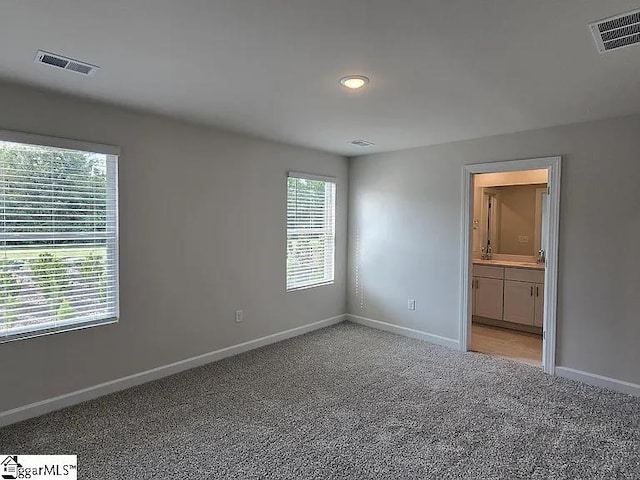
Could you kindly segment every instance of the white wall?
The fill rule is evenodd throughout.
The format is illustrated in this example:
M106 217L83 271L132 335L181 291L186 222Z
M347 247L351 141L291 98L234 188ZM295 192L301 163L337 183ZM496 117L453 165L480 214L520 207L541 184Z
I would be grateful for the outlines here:
M559 155L563 156L560 242L557 365L640 384L640 294L640 155L640 115L603 121L572 125L368 156L352 159L350 164L349 277L348 311L353 314L457 340L459 317L462 165L467 164ZM417 299L417 311L407 311L408 297ZM362 291L356 288L356 267Z
M30 339L0 345L2 376L0 412L235 344L345 313L347 194L347 160L338 156L256 139L9 84L0 84L0 128L116 145L122 148L119 168L120 194L120 247L121 319L118 324ZM286 172L290 170L337 176L337 237L335 285L285 294L286 214ZM234 324L234 310L242 308L246 314L244 323Z

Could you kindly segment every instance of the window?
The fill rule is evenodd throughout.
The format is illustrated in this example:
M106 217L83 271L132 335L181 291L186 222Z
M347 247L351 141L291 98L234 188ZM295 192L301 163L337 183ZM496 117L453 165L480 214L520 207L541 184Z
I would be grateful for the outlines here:
M8 132L0 132L0 342L115 321L118 314L117 148Z
M335 223L335 208L336 188L335 179L311 175L289 172L287 187L287 276L286 283L288 291L326 284L333 283L334 279Z

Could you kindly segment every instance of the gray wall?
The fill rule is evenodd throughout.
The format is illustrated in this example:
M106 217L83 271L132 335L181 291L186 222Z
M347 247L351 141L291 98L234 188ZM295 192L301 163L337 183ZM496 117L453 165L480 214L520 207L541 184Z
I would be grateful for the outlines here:
M347 159L306 149L269 142L9 84L0 84L0 128L116 145L123 148L119 166L120 208L120 256L121 318L120 323L0 345L0 363L3 367L0 412L27 404L344 313L346 285ZM285 293L286 172L292 170L337 176L337 239L335 284L289 294ZM235 309L245 309L245 323L234 324Z
M348 309L350 313L454 339L458 339L460 271L462 164L563 155L560 244L557 365L640 384L640 293L640 187L640 115L603 121L572 125L355 158L350 163L349 277ZM417 299L417 311L407 311L408 297ZM357 266L363 293L354 286ZM365 308L361 308L361 292Z

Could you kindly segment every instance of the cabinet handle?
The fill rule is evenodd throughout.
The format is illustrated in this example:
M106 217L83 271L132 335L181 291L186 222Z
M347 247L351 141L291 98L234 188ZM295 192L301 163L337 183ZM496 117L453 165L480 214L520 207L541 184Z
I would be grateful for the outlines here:
M536 286L536 297L540 296L539 295L539 288L540 287Z
M529 287L531 288L531 296L535 295L534 294L533 290L534 292L534 288L533 286Z

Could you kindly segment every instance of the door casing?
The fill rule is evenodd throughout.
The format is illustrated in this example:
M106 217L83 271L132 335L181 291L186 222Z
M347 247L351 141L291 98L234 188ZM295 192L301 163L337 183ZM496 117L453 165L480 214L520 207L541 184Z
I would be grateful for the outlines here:
M561 156L547 157L465 165L462 170L462 221L460 306L459 329L459 344L462 351L470 350L472 313L472 297L471 292L473 249L473 176L477 174L520 171L524 170L547 169L549 190L548 205L548 229L544 291L543 340L543 369L546 374L555 375L558 284L558 258L561 185Z

